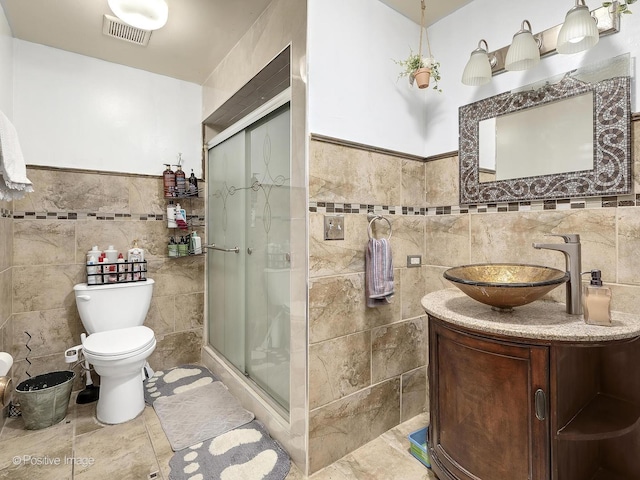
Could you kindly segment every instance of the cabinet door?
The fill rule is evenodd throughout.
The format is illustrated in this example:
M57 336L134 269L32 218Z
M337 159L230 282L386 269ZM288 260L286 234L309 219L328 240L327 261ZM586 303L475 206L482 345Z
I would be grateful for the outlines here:
M549 478L549 423L548 416L549 356L548 347L519 344L476 336L451 329L437 319L430 317L430 395L432 409L429 445L435 472L443 479L504 480L540 480Z

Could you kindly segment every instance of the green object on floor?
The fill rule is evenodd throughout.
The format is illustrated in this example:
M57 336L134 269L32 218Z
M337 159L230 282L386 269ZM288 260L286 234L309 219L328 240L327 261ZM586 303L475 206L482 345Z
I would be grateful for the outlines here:
M428 440L428 427L426 427L409 434L410 446L410 450L411 454L419 460L426 466L431 469L430 455L429 457L427 442Z
M58 371L36 376L22 382L16 387L16 399L19 403L26 430L32 430L46 428L59 422L66 416L75 373L71 371Z

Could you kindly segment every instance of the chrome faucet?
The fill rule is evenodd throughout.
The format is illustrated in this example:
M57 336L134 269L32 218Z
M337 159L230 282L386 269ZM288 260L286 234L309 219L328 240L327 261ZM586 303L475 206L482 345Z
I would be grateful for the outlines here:
M548 236L555 236L563 238L565 243L554 243L550 244L532 243L533 248L555 250L564 253L566 261L566 271L570 274L570 278L566 287L566 310L568 314L578 315L582 314L582 297L581 270L581 249L580 238L578 234L562 234L558 235L545 235Z

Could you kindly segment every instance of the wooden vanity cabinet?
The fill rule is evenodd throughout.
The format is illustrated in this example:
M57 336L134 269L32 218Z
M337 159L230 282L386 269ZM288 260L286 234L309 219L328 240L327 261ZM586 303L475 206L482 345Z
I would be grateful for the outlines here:
M508 336L490 335L454 326L429 314L429 372L431 415L429 447L433 472L442 480L640 480L640 430L637 426L640 415L640 375L635 371L640 365L640 343L639 339L593 344L584 342L575 344L534 341Z

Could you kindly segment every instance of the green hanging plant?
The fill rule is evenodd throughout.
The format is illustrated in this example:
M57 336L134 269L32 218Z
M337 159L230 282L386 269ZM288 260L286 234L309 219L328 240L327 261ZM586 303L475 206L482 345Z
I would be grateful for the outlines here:
M398 78L408 76L411 85L413 85L417 73L420 75L426 75L426 80L419 78L418 82L419 88L426 88L429 84L429 80L433 80L434 85L433 89L442 93L438 83L441 79L440 69L440 63L432 56L429 42L428 35L424 26L425 14L425 0L421 0L421 18L420 33L419 52L415 53L410 48L410 55L404 60L393 60L402 68ZM423 30L426 35L427 48L429 56L422 56L422 50ZM426 74L417 71L421 69L429 69L431 74Z
M615 13L622 14L632 14L631 10L629 10L628 6L636 2L638 0L624 0L617 3L617 9ZM614 2L603 2L602 4L603 6L608 8L612 6Z

